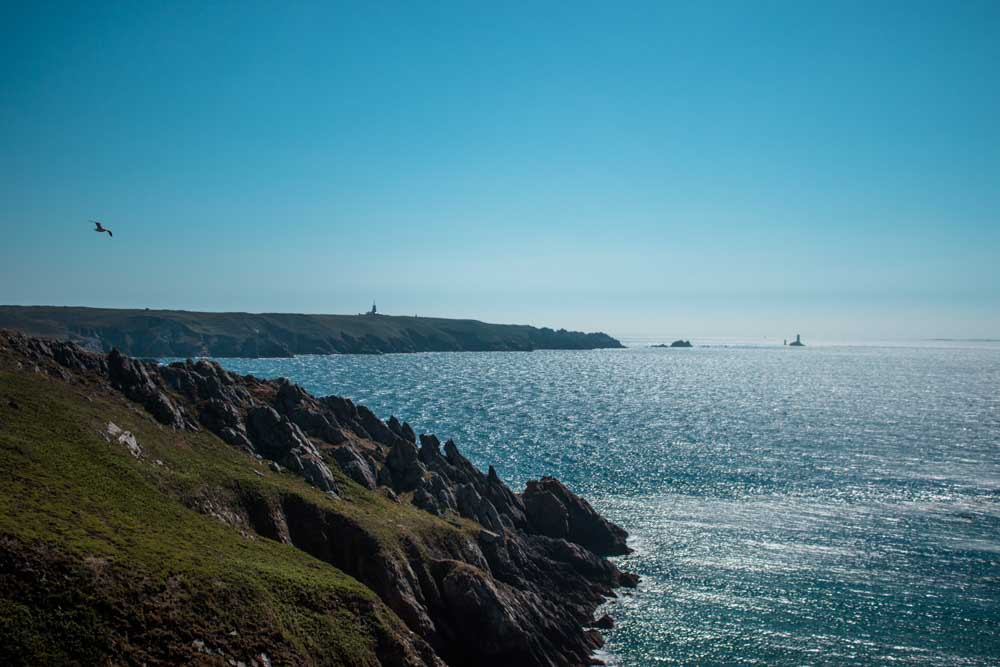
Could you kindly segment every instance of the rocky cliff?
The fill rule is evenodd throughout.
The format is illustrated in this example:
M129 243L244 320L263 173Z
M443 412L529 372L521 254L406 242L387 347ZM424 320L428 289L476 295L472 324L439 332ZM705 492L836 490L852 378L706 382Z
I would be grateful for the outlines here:
M0 530L0 556L10 573L0 584L0 630L26 636L25 646L64 650L58 634L34 623L54 603L33 584L32 572L51 572L88 593L58 601L64 608L96 625L94 655L117 662L235 664L239 663L435 665L587 665L603 639L592 625L596 607L619 587L636 585L637 577L620 571L605 557L628 552L626 534L556 479L543 477L516 494L490 469L484 474L462 455L456 444L418 431L393 416L384 422L365 407L336 396L315 397L290 382L234 375L209 360L158 365L118 353L95 354L73 344L0 332L0 450L11 485ZM117 559L129 568L168 569L191 558L177 540L208 543L206 522L222 525L217 560L224 563L230 550L270 577L304 558L330 570L320 584L298 586L289 602L284 589L252 602L257 613L224 622L199 617L196 630L162 620L186 618L183 611L149 608L148 594L158 601L176 582L157 574L112 579L127 603L91 592ZM320 621L334 617L363 626L367 643L359 647ZM343 602L344 592L324 593L338 575L360 583L359 602ZM195 558L191 577L209 576L217 590L220 566L210 557ZM114 474L138 486L114 512L104 505L121 491ZM201 517L156 527L177 513L175 504ZM109 536L99 526L120 514L120 528ZM50 469L72 456L82 457L58 476ZM220 591L243 584L244 564ZM62 491L78 498L65 506L53 503ZM286 551L247 554L272 543ZM106 469L93 466L111 453ZM280 603L292 610L279 613L270 608ZM90 496L101 510L87 510ZM289 622L305 613L310 622ZM77 526L93 531L80 537Z
M0 306L0 326L38 337L72 341L91 351L106 352L116 348L128 355L146 358L181 357L278 357L305 354L361 353L366 354L433 351L529 351L539 349L590 349L623 347L619 341L603 333L585 333L527 326L490 324L472 320L371 315L260 314L33 306Z

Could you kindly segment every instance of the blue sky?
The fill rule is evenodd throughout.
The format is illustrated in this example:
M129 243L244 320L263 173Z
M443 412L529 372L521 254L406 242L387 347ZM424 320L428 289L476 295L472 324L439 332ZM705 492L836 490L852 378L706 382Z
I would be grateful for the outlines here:
M376 297L384 311L607 330L618 335L783 336L800 330L813 338L943 336L1000 337L1000 28L1000 4L994 2L582 3L179 3L5 4L0 10L0 302L258 311L360 312ZM104 219L115 239L88 231L87 218Z

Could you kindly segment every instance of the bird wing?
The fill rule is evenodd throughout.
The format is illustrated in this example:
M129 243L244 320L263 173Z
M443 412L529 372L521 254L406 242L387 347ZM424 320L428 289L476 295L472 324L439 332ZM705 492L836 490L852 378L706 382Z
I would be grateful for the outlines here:
M107 231L109 235L109 237L113 237L111 230L107 230L107 229L103 231Z
M97 221L93 220L89 220L94 224L95 224L95 230L99 231L101 228L101 223Z

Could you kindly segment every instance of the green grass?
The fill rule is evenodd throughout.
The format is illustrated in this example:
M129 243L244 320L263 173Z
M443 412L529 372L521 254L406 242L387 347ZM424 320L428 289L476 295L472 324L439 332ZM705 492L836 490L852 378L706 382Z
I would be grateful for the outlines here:
M232 527L188 508L208 498L225 507L244 493L273 498L294 494L353 519L385 549L398 549L406 541L427 549L442 540L461 539L473 526L462 524L460 529L416 509L395 504L352 483L337 471L345 499L333 500L291 475L274 473L209 434L180 433L162 427L115 394L22 371L0 370L0 559L0 637L0 664L93 664L103 662L175 662L208 657L192 652L195 638L239 660L266 651L277 663L375 665L377 645L405 633L402 624L364 584L291 546L254 536L251 540ZM145 455L135 460L122 445L106 442L101 434L109 420L135 434Z

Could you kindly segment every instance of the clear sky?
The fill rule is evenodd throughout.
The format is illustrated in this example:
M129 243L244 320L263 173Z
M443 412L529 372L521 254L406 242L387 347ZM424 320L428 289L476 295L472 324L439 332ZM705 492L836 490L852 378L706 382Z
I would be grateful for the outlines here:
M452 316L602 330L618 335L867 337L1000 336L1000 2L793 2L259 3L2 3L0 16L0 303L310 312L361 312L375 299L386 313ZM89 231L88 218L103 219L115 238Z

